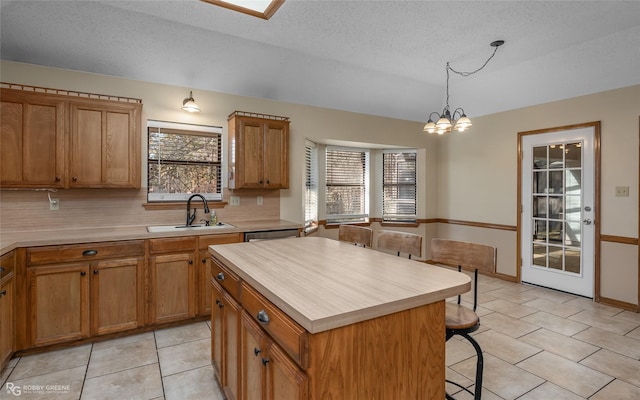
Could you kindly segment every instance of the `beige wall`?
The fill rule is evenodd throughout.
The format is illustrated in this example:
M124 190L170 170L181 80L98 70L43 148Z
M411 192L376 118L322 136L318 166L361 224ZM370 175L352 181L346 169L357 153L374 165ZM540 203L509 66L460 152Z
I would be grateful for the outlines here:
M241 207L234 210L227 206L219 215L249 218L270 217L278 213L281 218L299 222L303 221L303 150L306 137L326 143L334 140L424 149L424 162L419 173L425 184L419 193L419 218L441 218L516 227L517 132L602 120L602 199L600 227L603 234L638 239L638 151L639 147L640 85L487 116L473 118L474 127L469 132L441 137L424 135L421 131L423 123L385 118L267 100L196 90L194 96L203 112L193 115L179 110L181 103L191 89L80 72L2 61L0 75L1 81L64 89L141 98L143 102L143 122L148 119L221 126L226 130L228 115L235 109L291 117L290 163L291 189L280 191L279 205L263 208L254 206L256 193L242 194ZM622 244L626 251L619 252L617 245L602 247L603 296L634 304L638 303L638 266L637 245ZM516 277L516 232L441 223L419 227L416 231L425 235L425 246L433 236L468 238L498 246L498 272ZM20 206L17 199L26 198L34 203L33 222L27 228L64 222L73 215L51 214L41 192L9 193L2 191L1 226L18 225L15 212ZM102 209L86 198L86 190L80 195L60 191L62 213L65 206L65 198L85 211L83 222L87 224L105 219L93 219ZM179 218L176 212L139 212L141 207L116 221L131 224ZM144 190L127 195L112 209L139 205L144 199ZM625 198L614 197L615 186L630 186L630 196ZM146 154L146 142L143 136L143 148ZM624 288L620 294L616 287Z

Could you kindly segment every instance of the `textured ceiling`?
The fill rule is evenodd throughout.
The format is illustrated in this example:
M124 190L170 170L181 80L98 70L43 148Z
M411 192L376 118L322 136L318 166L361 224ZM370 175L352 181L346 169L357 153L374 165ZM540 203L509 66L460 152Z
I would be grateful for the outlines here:
M424 122L430 112L444 108L447 60L456 70L476 70L491 54L489 43L500 38L506 41L485 69L469 77L450 76L450 106L463 107L468 115L473 117L640 83L640 1L471 1L332 1L286 0L273 17L267 21L194 0L168 1L61 1L0 0L1 59L91 72L187 87L194 90L208 90Z

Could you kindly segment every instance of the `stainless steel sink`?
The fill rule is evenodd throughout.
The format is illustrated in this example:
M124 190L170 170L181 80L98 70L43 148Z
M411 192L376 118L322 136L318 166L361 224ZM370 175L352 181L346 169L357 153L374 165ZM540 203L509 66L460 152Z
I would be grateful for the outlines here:
M147 229L148 232L168 232L185 231L208 230L214 230L223 229L236 228L234 225L221 222L219 222L215 225L193 225L189 226L181 225L177 226L173 225L157 226L148 226Z

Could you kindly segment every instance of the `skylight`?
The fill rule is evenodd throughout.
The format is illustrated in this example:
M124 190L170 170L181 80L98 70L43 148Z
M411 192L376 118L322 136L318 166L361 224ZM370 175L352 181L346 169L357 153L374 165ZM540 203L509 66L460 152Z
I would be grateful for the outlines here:
M268 20L278 9L283 4L285 0L229 0L225 1L221 0L201 0L201 1L212 4L232 10Z

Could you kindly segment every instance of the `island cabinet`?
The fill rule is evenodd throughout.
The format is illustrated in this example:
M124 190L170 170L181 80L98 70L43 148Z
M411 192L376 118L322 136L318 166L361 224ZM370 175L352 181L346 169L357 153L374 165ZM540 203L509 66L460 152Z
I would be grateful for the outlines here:
M229 170L229 189L255 188L274 189L285 189L289 187L289 165L288 156L289 122L287 117L282 117L236 111L228 117L230 155Z
M139 240L131 241L91 243L86 244L37 247L27 248L28 316L26 323L29 334L28 347L49 345L79 339L134 329L144 325L144 241Z
M240 385L236 393L240 399L367 399L441 399L445 397L445 299L470 290L470 277L458 272L325 238L306 237L210 246L211 255L226 281L232 276L230 288L220 283L212 270L212 282L223 292L231 293L239 284L240 330L240 347L230 350L236 344L223 339L234 334L223 321L212 324L213 358L223 382L236 372L234 363L226 364L224 359L237 356L240 369ZM215 329L220 330L221 342Z
M208 246L215 244L235 243L243 241L243 233L228 233L226 234L202 235L198 237L198 255L199 265L197 273L198 281L198 289L199 293L198 298L198 315L209 315L211 312L212 299L210 279L211 277L211 266L212 262L208 252Z
M98 188L140 188L141 182L140 176L141 170L140 156L142 104L140 100L97 95L80 94L52 89L32 88L25 90L1 88L0 127L1 138L0 157L0 187Z
M0 258L0 370L2 370L13 354L14 348L14 338L15 328L14 309L15 295L14 286L14 278L15 256L13 250Z
M197 313L197 295L196 252L197 236L192 236L155 239L149 239L149 286L150 306L149 315L151 324L179 321L195 317Z
M240 385L240 329L241 307L239 303L240 294L239 279L215 260L212 260L212 266L210 282L212 293L211 327L212 333L212 362L215 374L228 400L238 400L243 398Z

